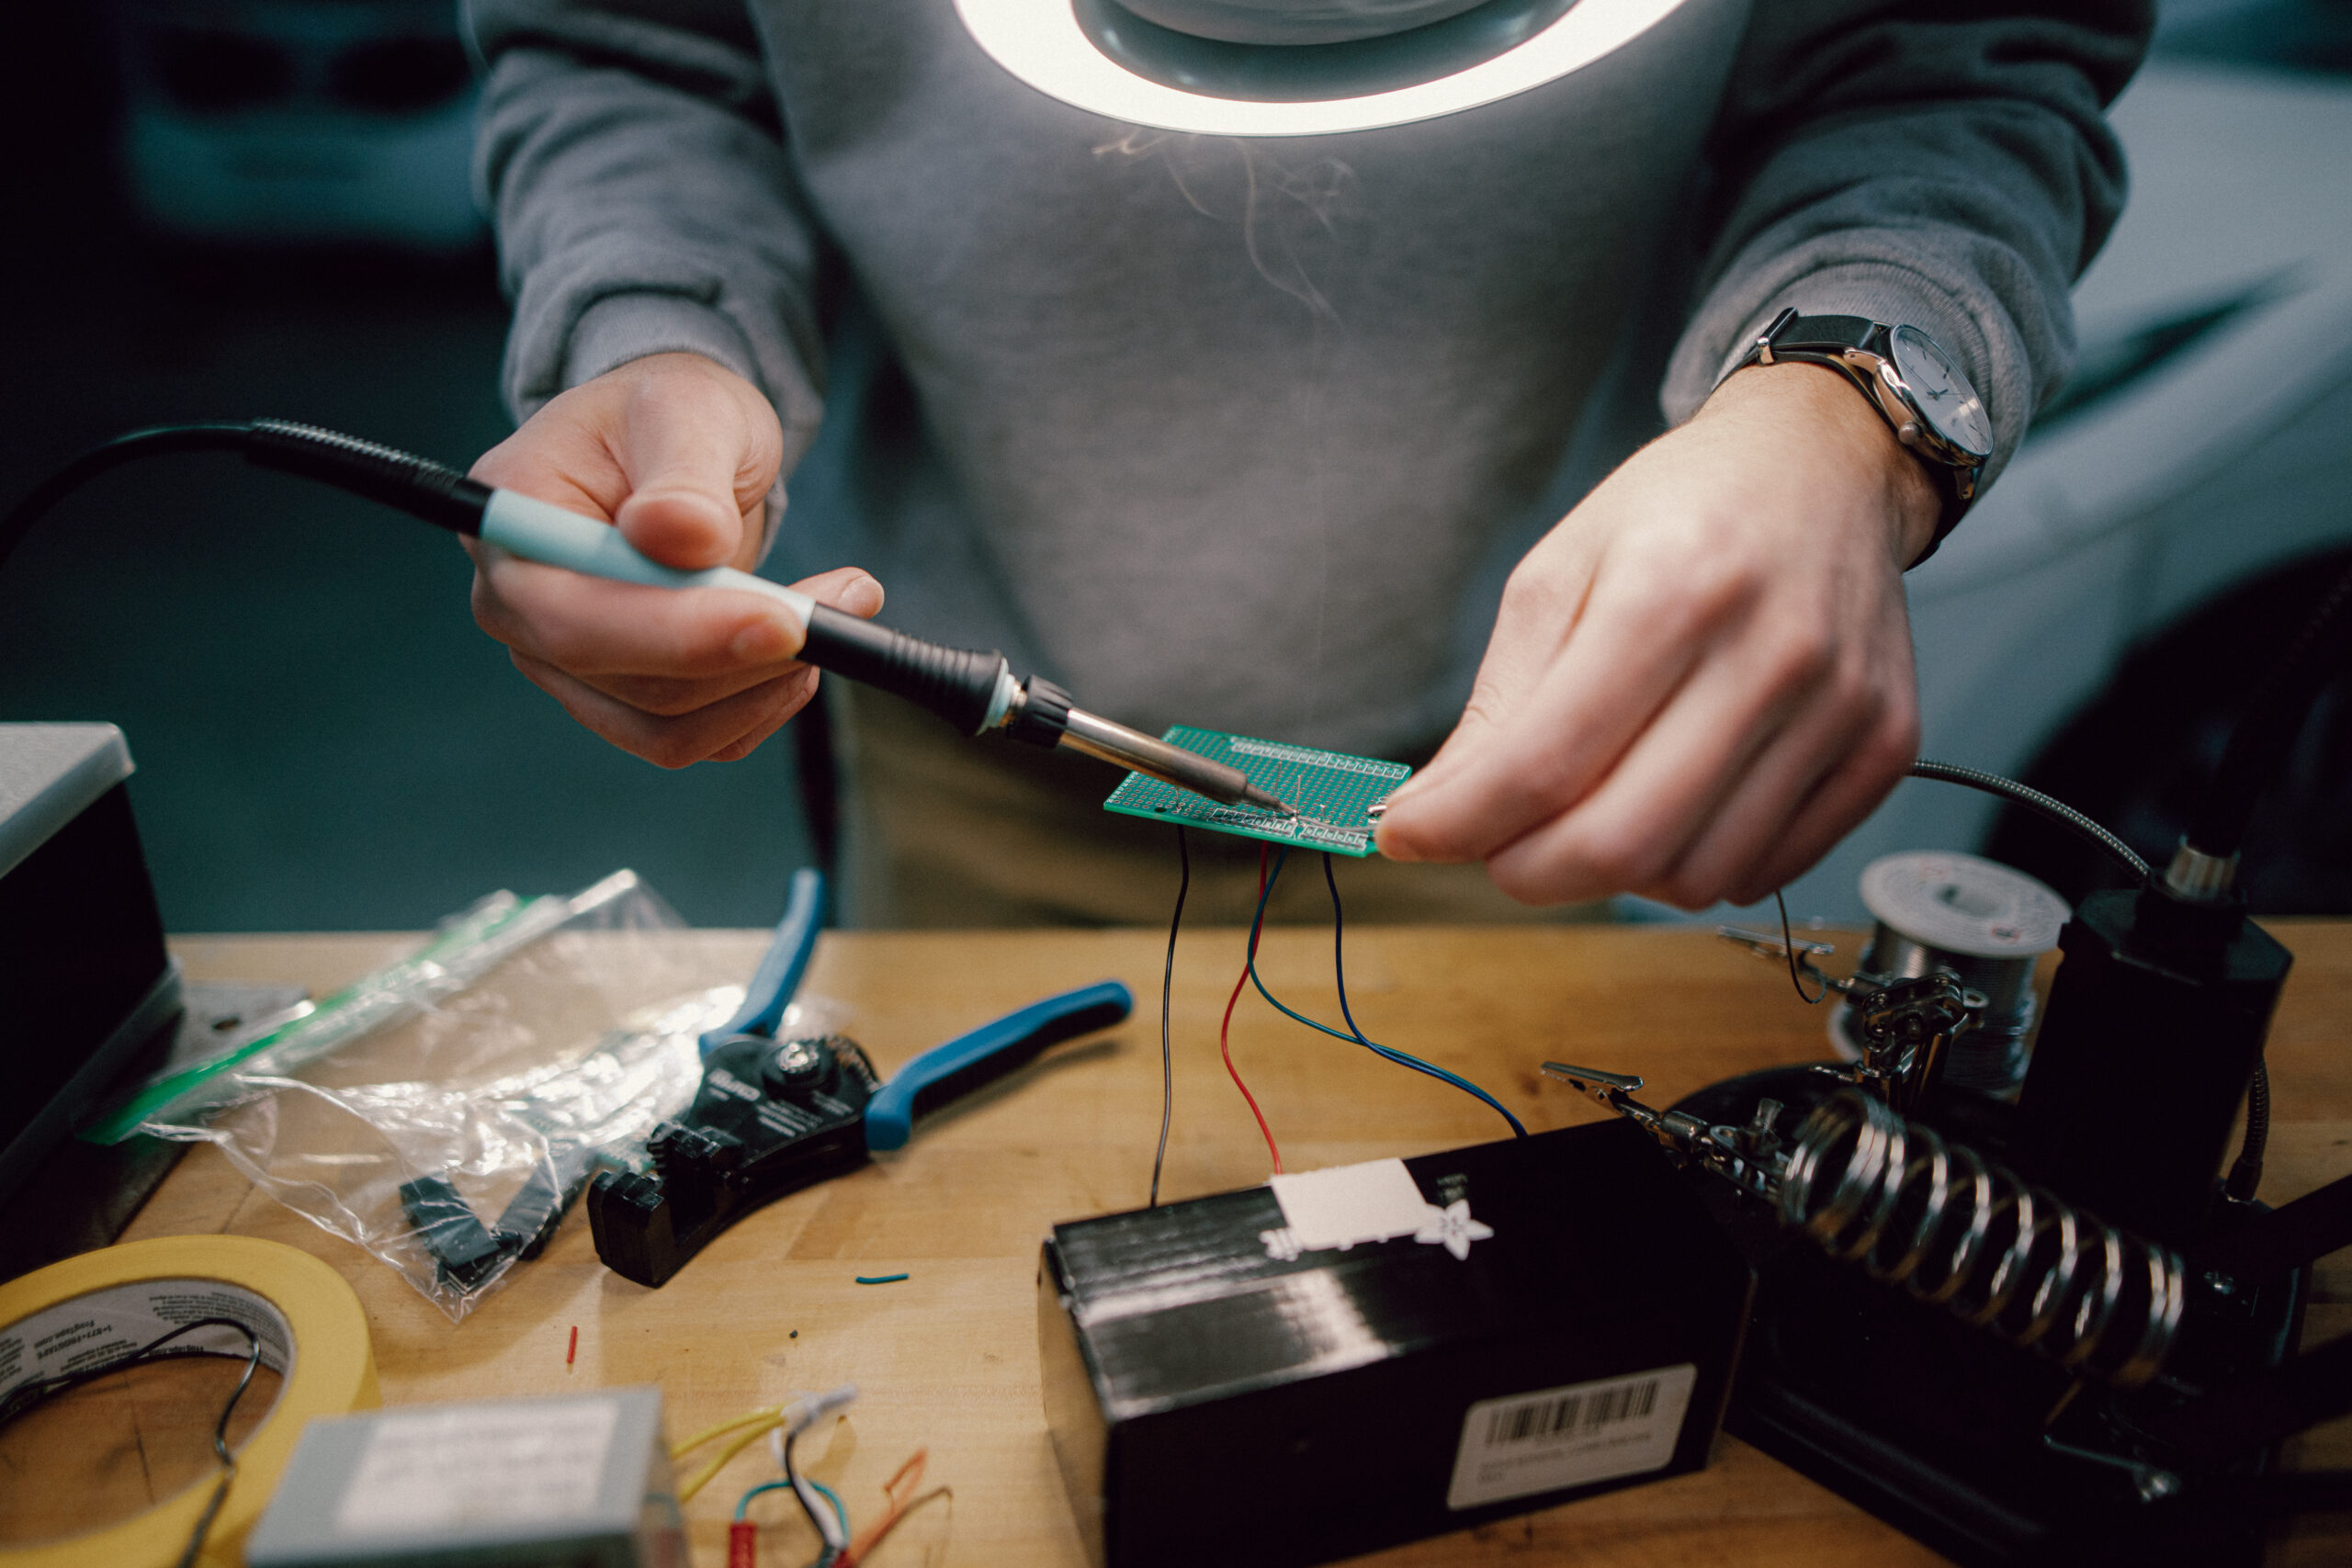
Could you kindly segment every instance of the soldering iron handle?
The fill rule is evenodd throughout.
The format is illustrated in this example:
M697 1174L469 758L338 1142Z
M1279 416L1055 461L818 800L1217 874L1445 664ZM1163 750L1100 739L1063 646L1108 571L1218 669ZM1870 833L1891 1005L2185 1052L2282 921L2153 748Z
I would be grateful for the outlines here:
M925 641L818 604L809 614L801 658L809 663L906 699L943 717L961 733L976 736L1002 718L1008 663L999 651L956 649Z
M785 604L804 630L800 658L807 662L911 702L941 716L965 734L977 734L1002 719L1012 687L1003 657L999 652L948 648L919 639L818 604L806 593L730 568L688 572L655 563L634 549L617 529L548 503L502 490L492 491L481 515L481 537L520 557L608 579L670 588L717 587L760 594Z

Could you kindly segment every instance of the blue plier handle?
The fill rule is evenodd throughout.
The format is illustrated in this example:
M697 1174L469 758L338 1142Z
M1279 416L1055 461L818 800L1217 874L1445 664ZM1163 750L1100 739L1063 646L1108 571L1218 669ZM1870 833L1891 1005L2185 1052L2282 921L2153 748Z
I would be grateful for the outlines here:
M1126 986L1108 979L1052 996L1005 1015L914 1057L872 1097L865 1109L866 1145L871 1151L899 1148L909 1141L915 1118L1021 1065L1053 1044L1119 1022L1130 1015L1134 1000ZM820 873L804 868L792 876L786 911L733 1018L699 1038L705 1057L728 1041L752 1034L772 1037L807 968L823 921L825 886Z

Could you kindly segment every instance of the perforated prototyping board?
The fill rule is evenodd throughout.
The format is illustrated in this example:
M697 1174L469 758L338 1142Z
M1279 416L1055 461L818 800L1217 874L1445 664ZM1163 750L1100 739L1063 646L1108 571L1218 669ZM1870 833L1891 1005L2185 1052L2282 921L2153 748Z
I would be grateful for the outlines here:
M1302 818L1285 818L1244 807L1221 806L1191 791L1132 772L1105 802L1106 810L1270 841L1363 857L1372 854L1374 820L1366 813L1396 788L1412 772L1406 764L1181 726L1165 730L1162 740L1241 770L1248 777L1304 814Z

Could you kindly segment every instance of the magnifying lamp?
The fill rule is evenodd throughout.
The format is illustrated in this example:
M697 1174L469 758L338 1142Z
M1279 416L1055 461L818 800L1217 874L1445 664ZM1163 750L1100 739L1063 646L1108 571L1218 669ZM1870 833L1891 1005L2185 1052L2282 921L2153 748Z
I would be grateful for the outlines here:
M1127 123L1176 131L1252 137L1301 136L1359 130L1429 119L1490 103L1561 78L1611 53L1675 11L1683 0L955 0L961 20L981 48L1016 78L1064 103Z

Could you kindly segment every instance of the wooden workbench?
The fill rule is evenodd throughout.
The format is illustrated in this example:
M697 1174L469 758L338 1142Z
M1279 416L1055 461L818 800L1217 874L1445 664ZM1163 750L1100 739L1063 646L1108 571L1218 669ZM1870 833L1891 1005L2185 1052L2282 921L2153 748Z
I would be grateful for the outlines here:
M1073 1568L1083 1561L1040 1414L1034 1277L1038 1242L1052 1223L1142 1205L1161 1107L1157 1015L1164 932L828 934L804 987L848 1004L856 1036L886 1073L920 1050L1041 995L1111 976L1134 988L1136 1016L1106 1037L1058 1048L1033 1069L922 1126L911 1146L857 1173L786 1199L736 1226L658 1292L628 1283L600 1267L577 1211L549 1251L456 1326L384 1266L260 1196L211 1148L196 1150L140 1214L128 1237L222 1231L266 1236L313 1251L342 1271L368 1306L387 1403L472 1399L628 1383L661 1383L673 1437L798 1391L855 1381L864 1394L831 1441L805 1444L814 1474L836 1486L858 1520L872 1517L883 1480L919 1444L954 1499L915 1514L875 1556L879 1568L942 1564ZM1731 1073L1825 1056L1822 1014L1797 1002L1782 972L1687 929L1587 927L1501 929L1367 928L1350 936L1350 996L1366 1032L1478 1080L1541 1130L1600 1114L1536 1069L1546 1056L1644 1074L1657 1105ZM1725 1438L1708 1471L1366 1558L1386 1568L1495 1560L1603 1566L1705 1562L1888 1568L1942 1560L1743 1443ZM1236 1010L1232 1047L1294 1169L1436 1150L1503 1134L1498 1119L1464 1095L1281 1019L1251 994ZM2352 922L2275 922L2299 959L2269 1045L2277 1120L2264 1197L2280 1202L2352 1167ZM1265 1149L1216 1058L1216 1025L1240 962L1241 932L1188 931L1173 990L1176 1109L1163 1197L1185 1198L1263 1180ZM187 937L174 943L192 977L291 979L320 993L414 944L400 936ZM1328 931L1270 931L1261 972L1291 1006L1335 1020ZM724 1561L724 1517L767 1461L748 1453L689 1508L698 1563ZM798 1563L814 1556L814 1537L789 1505L763 1498L763 1562ZM747 976L764 933L703 932L710 985ZM2313 1340L2352 1327L2352 1271L2340 1254L2311 1319ZM2338 1535L2283 1549L2279 1561L2341 1561L2352 1540ZM859 1287L853 1277L903 1272L904 1283ZM2332 1441L2324 1462L2352 1463L2352 1444Z

